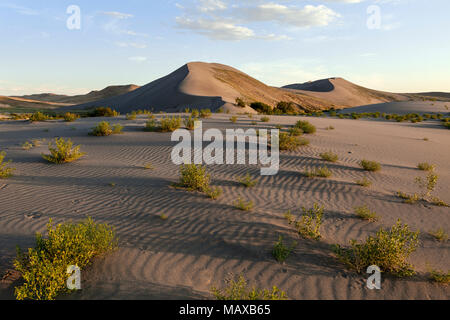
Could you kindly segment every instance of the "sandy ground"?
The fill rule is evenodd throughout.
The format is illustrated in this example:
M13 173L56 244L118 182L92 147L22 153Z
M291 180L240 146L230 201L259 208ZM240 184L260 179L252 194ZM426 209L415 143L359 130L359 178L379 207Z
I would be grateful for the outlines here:
M415 167L425 161L436 164L440 177L436 195L450 203L450 133L433 121L417 124L362 120L348 120L309 118L318 128L317 134L310 136L311 146L282 154L280 174L272 177L263 177L255 188L245 189L236 182L237 177L248 172L257 175L260 169L255 166L209 166L214 186L223 187L224 195L215 202L199 194L174 189L169 186L179 178L178 167L172 164L170 156L173 145L168 134L142 132L145 118L127 122L123 117L108 121L125 125L125 134L107 137L91 137L86 134L100 119L83 119L74 123L52 122L42 123L0 122L0 149L5 150L17 169L15 176L8 180L0 180L0 274L11 268L16 246L32 247L34 232L44 232L49 217L57 223L91 216L98 222L115 225L120 241L120 250L105 259L97 261L83 273L83 290L68 297L75 299L211 299L209 290L212 285L221 286L230 273L243 275L259 288L269 288L274 285L286 291L290 299L449 299L450 288L430 283L426 277L427 267L447 270L450 263L449 244L434 241L427 232L441 227L450 232L449 208L404 204L393 194L398 190L415 193L414 177L425 175ZM356 274L337 262L330 249L331 244L346 245L352 239L363 239L382 227L389 228L400 218L415 230L422 230L420 248L410 257L419 274L407 280L384 276L381 291L370 291L364 286L367 276ZM30 139L52 139L59 136L72 138L89 155L76 163L59 166L46 163L39 154L47 151L46 144L28 151L22 150L21 144ZM294 230L285 222L283 215L288 209L298 212L302 206L311 207L315 202L324 205L326 210L322 231L323 239L319 242L300 239ZM305 178L300 174L304 169L324 165L318 154L331 150L340 156L341 162L327 165L335 174L327 180ZM298 241L298 246L285 264L279 264L271 257L271 250L279 235L283 235L287 242ZM228 121L229 115L216 115L204 122L204 128L248 128L253 120L243 115L235 126ZM366 204L382 217L379 223L364 222L353 215L353 207ZM358 161L364 158L381 162L384 169L378 173L367 173L358 168ZM255 203L254 211L247 213L236 210L232 204L240 196ZM0 299L13 299L11 280L0 283ZM300 117L271 117L271 122L260 127L281 124L294 124ZM366 176L375 183L369 190L359 187L353 182ZM142 168L148 161L156 168L152 172ZM170 217L165 222L158 217L163 213ZM324 130L332 124L336 130Z

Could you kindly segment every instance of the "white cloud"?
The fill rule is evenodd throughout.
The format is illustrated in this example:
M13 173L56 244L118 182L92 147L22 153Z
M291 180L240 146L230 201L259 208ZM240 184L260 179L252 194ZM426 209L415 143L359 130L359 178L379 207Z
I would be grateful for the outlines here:
M147 57L139 56L135 56L133 57L129 57L128 60L134 62L141 63L147 61Z
M191 30L195 32L206 36L211 39L222 40L240 40L249 39L255 37L254 31L246 27L236 25L231 22L215 20L199 19L196 20L182 17L177 17L176 19L177 25L181 28Z
M134 17L132 14L128 14L119 12L111 11L113 12L103 12L104 15L107 15L115 18L118 19L122 20Z

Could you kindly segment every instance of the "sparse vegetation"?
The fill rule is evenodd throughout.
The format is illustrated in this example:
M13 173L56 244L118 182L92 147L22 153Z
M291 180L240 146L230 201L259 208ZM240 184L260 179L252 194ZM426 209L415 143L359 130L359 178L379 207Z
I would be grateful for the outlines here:
M30 122L40 122L49 120L52 118L47 115L39 111L34 113L29 117Z
M261 119L261 123L262 122L266 123L270 121L270 118L268 117L262 117Z
M285 246L283 242L283 237L279 235L279 239L274 246L272 253L273 256L278 262L283 263L289 256L297 244L294 240L290 247Z
M240 196L237 201L235 203L235 207L238 209L242 211L250 211L252 210L254 205L252 201L247 201L249 202L244 201Z
M280 132L279 137L279 149L282 151L293 151L297 150L300 146L304 146L309 145L309 141L308 140L303 138L299 138L284 132Z
M236 98L235 103L238 107L245 108L246 106L246 104L243 98L238 98L240 97Z
M299 128L295 127L293 127L289 129L288 133L292 136L298 137L303 135L303 130ZM281 129L282 128L278 129L281 130Z
M91 263L94 258L104 255L114 250L117 246L117 242L114 229L105 224L97 224L90 218L78 224L69 223L61 224L54 227L51 220L47 226L47 238L44 238L42 234L37 234L35 247L28 249L28 252L24 253L19 249L14 264L17 271L21 273L24 284L15 288L15 295L18 300L32 299L33 300L52 300L56 298L58 294L67 292L66 282L70 276L67 272L68 266L75 265L82 269Z
M438 270L431 270L430 275L430 279L434 282L439 284L448 285L450 282L450 271L446 272Z
M248 172L247 174L239 179L239 183L241 184L247 188L254 187L258 182L258 180L257 179L253 179L251 175Z
M89 115L89 116L94 117L117 117L121 114L114 110L113 110L109 107L101 107L94 109Z
M4 160L6 156L6 152L2 151L0 153L0 179L4 179L8 178L12 176L13 171L15 171L15 168L8 167L8 166L12 161L10 160L5 162Z
M432 231L429 232L430 235L436 240L442 242L446 242L448 239L448 235L443 228L439 228L439 229Z
M375 161L363 160L360 163L360 165L364 170L372 172L377 172L381 170L381 164Z
M305 170L304 174L306 177L313 178L317 177L322 178L328 178L332 176L332 171L325 166L322 167L313 169L314 170Z
M192 118L192 116L189 116L189 118L184 119L184 124L186 129L190 130L194 130L195 128L195 121L197 121L197 119L196 118Z
M73 113L68 112L66 113L65 113L63 117L65 122L72 122L76 121L79 117L78 115Z
M242 274L236 282L233 278L227 280L227 286L223 289L211 288L211 292L217 300L239 301L248 300L286 300L287 296L285 292L281 291L275 286L270 290L264 289L249 288L246 280Z
M322 159L322 160L335 163L335 161L336 163L339 159L338 155L330 151L331 152L327 152L320 154L320 156Z
M366 187L370 187L372 184L372 182L368 179L365 177L364 178L356 181L355 183L359 185L359 186Z
M434 171L436 167L436 166L425 162L423 163L419 163L417 167L418 167L419 170L426 171Z
M56 148L53 148L50 142L48 147L51 155L42 154L42 157L46 160L50 162L58 164L69 163L79 159L80 158L87 154L80 152L80 146L73 147L73 142L69 139L67 141L62 138L56 138L55 140Z
M295 126L296 127L300 129L306 134L313 134L317 131L316 127L309 122L307 121L303 121L301 120L297 122Z
M155 169L152 163L148 162L149 163L144 164L144 168L147 170L153 170Z
M213 200L217 200L223 193L223 191L222 189L218 187L216 188L208 187L208 188L205 192L208 197Z
M299 219L294 222L296 228L298 232L302 237L317 240L321 238L320 228L323 222L324 207L322 206L320 207L316 202L311 209L302 208L302 213Z
M207 192L210 187L210 181L211 179L210 174L206 174L206 169L201 165L189 164L185 164L180 167L180 172L181 176L179 186L187 189L190 191L194 191Z
M181 117L165 117L161 119L160 124L160 131L163 132L172 132L180 128L181 126Z
M403 225L400 220L395 224L389 232L381 228L375 236L369 236L366 241L360 243L353 239L349 248L344 248L338 245L335 246L335 252L339 260L359 273L365 272L367 268L372 265L377 265L383 272L387 272L399 276L411 276L415 273L412 266L407 261L411 253L416 251L419 241L419 232L411 232L407 224Z
M410 195L402 192L400 191L398 191L397 194L398 197L404 200L403 202L409 204L414 204L419 201L420 201L420 197L418 194L414 194Z
M236 123L238 119L236 116L232 116L230 119L230 120L232 123Z
M132 121L132 120L136 120L137 116L137 113L136 112L132 112L132 113L126 115L126 119Z
M366 220L370 222L375 222L379 220L379 218L376 212L371 211L366 205L363 206L354 208L355 212L356 215L360 218L364 220Z
M212 113L210 109L203 109L201 110L200 111L200 118L210 118L212 115Z
M95 136L108 136L114 134L121 134L123 128L120 124L116 124L111 127L110 123L105 121L101 121L97 126L93 128L91 133L90 134L90 135Z

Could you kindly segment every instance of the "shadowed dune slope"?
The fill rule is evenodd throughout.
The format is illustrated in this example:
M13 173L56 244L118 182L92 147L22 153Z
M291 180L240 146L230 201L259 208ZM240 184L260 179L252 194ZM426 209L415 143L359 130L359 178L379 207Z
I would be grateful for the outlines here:
M0 108L14 108L21 107L28 108L47 109L51 109L63 106L67 106L68 104L61 103L51 102L38 101L29 99L12 97L0 96Z
M401 94L378 91L359 86L341 78L330 78L301 84L294 84L283 87L291 92L300 93L322 99L330 101L338 105L342 105L351 107L396 101L403 101L417 99L413 94Z
M233 112L255 112L250 108L238 108L233 105L237 97L243 98L248 103L259 101L274 106L281 101L294 102L300 108L306 110L320 110L330 108L331 103L322 99L308 96L301 93L289 92L282 89L268 86L261 82L238 70L228 66L212 63L193 62L187 64L170 74L133 91L114 98L106 99L80 105L75 108L82 109L103 106L109 106L121 112L128 112L138 109L148 109L152 108L156 111L165 111L169 112L180 111L187 107L194 108L208 108L216 110L222 107Z

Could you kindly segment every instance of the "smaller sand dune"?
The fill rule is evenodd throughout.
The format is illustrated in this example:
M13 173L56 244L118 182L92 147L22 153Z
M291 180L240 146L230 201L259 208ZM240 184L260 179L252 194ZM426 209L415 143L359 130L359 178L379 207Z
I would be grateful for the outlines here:
M404 101L400 102L393 102L376 104L357 107L344 109L342 112L347 113L354 112L358 113L373 112L379 112L389 114L406 114L410 113L427 114L438 114L436 113L448 114L450 111L450 103L448 102L412 101Z

